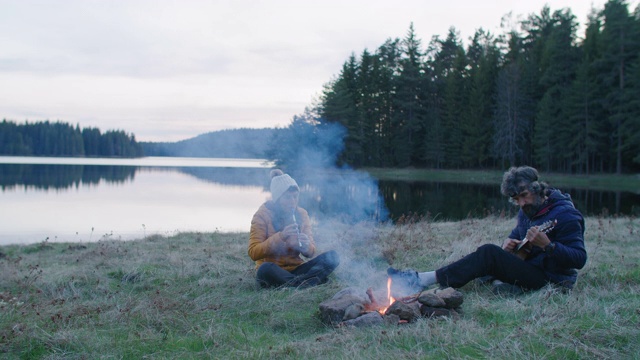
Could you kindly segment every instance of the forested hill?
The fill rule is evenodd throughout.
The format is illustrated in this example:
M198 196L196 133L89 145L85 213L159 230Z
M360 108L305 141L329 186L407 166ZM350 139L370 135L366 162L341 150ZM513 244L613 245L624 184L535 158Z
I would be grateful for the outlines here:
M279 130L270 128L258 129L244 129L239 129L225 130L203 134L190 139L174 142L165 142L161 143L149 142L142 142L141 145L146 156L166 156L189 157L245 158L264 158L274 133Z
M5 119L0 124L0 155L20 156L97 157L123 157L130 158L143 156L142 148L136 141L134 136L119 130L110 130L103 133L97 128L87 128L81 129L79 125L73 126L67 123L46 121L32 123L18 124Z
M340 161L355 167L503 168L511 165L528 164L545 171L577 173L610 172L638 172L640 168L640 6L630 13L627 1L608 0L604 7L586 18L585 31L578 33L578 21L569 9L552 11L547 5L541 11L504 28L505 33L495 35L480 28L466 44L453 27L445 36L434 36L428 44L422 44L412 25L404 38L389 39L374 50L365 50L346 59L339 74L326 85L310 123L329 122L342 124L348 131Z

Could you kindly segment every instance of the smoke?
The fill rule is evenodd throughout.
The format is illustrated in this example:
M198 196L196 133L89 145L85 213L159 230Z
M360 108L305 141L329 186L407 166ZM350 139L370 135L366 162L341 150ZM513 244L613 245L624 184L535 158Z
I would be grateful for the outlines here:
M274 136L269 156L297 181L301 189L299 205L307 210L314 222L315 238L319 251L338 250L342 263L335 273L350 284L361 284L365 286L386 286L386 274L379 269L382 258L379 249L379 234L378 227L388 219L388 212L378 186L378 182L367 173L355 170L347 166L337 166L338 158L344 148L344 140L347 133L342 125L335 123L323 123L296 116L290 126ZM379 279L371 281L370 276L383 276Z
M388 212L378 186L378 182L367 173L355 170L347 166L337 166L337 159L344 148L344 139L347 133L343 126L337 123L315 123L302 117L295 117L289 127L275 135L268 155L297 181L301 188L300 205L312 213L316 219L337 219L349 223L364 221L373 221L382 222L387 220Z

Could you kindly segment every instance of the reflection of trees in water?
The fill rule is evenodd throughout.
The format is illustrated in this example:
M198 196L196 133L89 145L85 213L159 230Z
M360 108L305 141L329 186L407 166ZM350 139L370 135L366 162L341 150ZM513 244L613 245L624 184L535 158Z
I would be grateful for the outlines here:
M597 191L585 189L571 189L569 191L575 204L578 209L587 209L588 215L611 215L616 214L640 216L640 194L634 194L630 192L612 191Z
M101 181L116 183L122 183L133 180L136 172L142 167L124 166L72 165L62 165L0 164L0 185L3 189L18 186L24 186L42 189L62 189L76 186L97 184ZM257 168L204 168L144 167L149 171L167 171L172 172L179 171L205 181L232 186L258 186L269 190L269 169Z
M267 191L269 190L270 182L270 169L264 168L227 168L223 167L217 168L195 167L186 167L182 168L176 168L181 172L191 175L199 179L218 184L233 186L255 186L262 187Z
M404 215L426 216L440 220L455 220L502 214L512 216L516 214L517 208L510 204L505 197L501 195L499 185L393 181L376 181L365 174L353 171L339 170L318 170L291 173L301 187L300 205L309 211L311 215L317 218L329 217L338 218L348 221L397 219ZM605 208L611 214L640 214L640 195L628 193L568 189L577 208L587 215L600 215ZM180 168L181 171L207 181L228 185L241 186L259 186L269 191L269 169L219 168Z
M33 187L39 189L62 189L84 185L98 184L101 181L116 183L122 183L133 180L136 169L135 167L119 166L77 165L42 165L20 164L0 164L0 185L3 190L12 188L18 186Z
M516 210L500 193L498 185L463 184L451 183L393 181L375 181L365 174L352 171L331 170L306 172L302 174L292 174L301 187L300 204L316 218L337 217L347 221L374 220L386 220L387 216L394 220L404 215L428 216L428 218L457 220L472 217L478 217L505 212L507 216L514 215ZM40 189L60 189L97 184L102 181L110 183L122 183L133 180L138 167L124 166L65 165L0 164L0 187L4 190L19 186L34 187ZM628 192L611 192L581 189L568 189L577 208L586 215L617 214L640 216L640 195ZM230 186L258 186L269 192L270 169L260 168L195 168L144 168L150 171L179 171L205 181Z
M457 184L447 183L429 182L380 181L380 188L390 213L391 219L397 219L404 215L426 216L437 220L456 220L471 217L481 217L491 214L498 214L503 212L508 216L515 214L514 208L507 203L505 198L500 195L499 187L487 185Z
M491 214L498 214L503 211L509 216L515 214L517 208L511 205L504 196L500 195L499 186L471 184L426 182L380 181L379 186L390 213L391 219L396 219L403 215L414 214L421 216L429 214L430 218L456 220L471 217L481 217ZM571 195L575 205L584 215L616 214L635 215L640 215L640 195L627 192L609 192L596 190L578 189L561 189Z

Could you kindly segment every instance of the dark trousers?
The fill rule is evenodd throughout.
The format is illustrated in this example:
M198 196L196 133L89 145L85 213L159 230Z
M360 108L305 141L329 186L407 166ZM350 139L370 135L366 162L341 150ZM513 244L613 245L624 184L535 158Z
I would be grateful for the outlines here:
M524 261L515 255L505 251L499 246L491 244L487 244L481 246L474 252L451 264L436 270L436 274L439 284L443 287L449 287L458 288L463 286L470 281L476 278L487 276L491 276L503 282L519 286L525 289L533 290L541 288L547 284L548 280L543 270Z
M314 258L300 265L290 272L271 262L265 262L258 268L256 276L258 282L261 287L268 287L289 286L296 287L305 283L315 285L325 283L329 275L339 264L339 257L336 251L332 250L321 254Z

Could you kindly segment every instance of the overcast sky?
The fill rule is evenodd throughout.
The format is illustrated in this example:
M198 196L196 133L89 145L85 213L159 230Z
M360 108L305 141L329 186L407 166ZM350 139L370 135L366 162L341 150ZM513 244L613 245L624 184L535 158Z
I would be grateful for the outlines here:
M465 42L480 27L500 35L500 19L509 12L516 18L539 12L547 2L553 10L569 7L583 25L592 6L601 11L606 0L497 0L493 1L465 0L273 0L269 1L223 0L0 0L0 118L19 122L49 120L58 120L86 127L98 127L103 131L116 129L135 134L138 141L177 141L215 130L244 127L258 128L288 125L294 115L302 113L322 91L323 85L336 76L351 53L358 55L365 49L373 51L388 38L404 37L411 23L425 47L434 35L445 37L453 25ZM640 0L629 0L629 10L633 11Z

